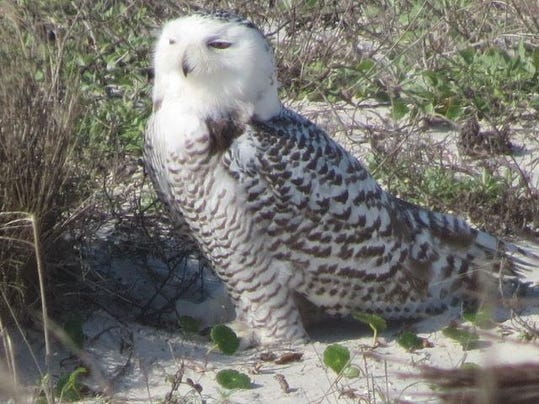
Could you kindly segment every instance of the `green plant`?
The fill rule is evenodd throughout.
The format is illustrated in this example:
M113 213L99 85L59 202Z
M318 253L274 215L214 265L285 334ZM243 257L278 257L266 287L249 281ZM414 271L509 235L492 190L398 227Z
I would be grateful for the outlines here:
M231 355L235 353L239 347L240 343L238 338L233 330L225 325L217 325L212 327L210 335L211 339L214 343L223 353L227 355Z
M65 402L75 402L89 396L89 389L80 380L80 378L88 374L88 369L83 367L79 367L70 372L61 376L52 390L52 394L48 391L51 385L51 378L49 373L43 375L41 382L41 390L36 401L40 404L45 404L55 402L56 397L60 403Z
M350 364L350 353L349 349L339 344L333 344L326 347L323 354L323 363L327 366L340 376L343 376L350 379L359 377L360 373L360 369Z
M349 363L350 359L350 354L349 349L339 344L332 344L327 347L324 351L323 358L324 364L330 368L338 374L340 374L343 370Z
M368 325L373 331L373 345L376 345L377 341L377 337L379 332L383 332L387 327L387 321L378 315L357 311L352 312L352 317L357 320Z
M80 377L88 373L87 369L83 367L79 367L70 373L63 376L58 380L56 387L56 394L60 401L60 402L64 401L71 402L81 400L85 395L84 391L85 387L80 381Z
M78 149L76 125L81 113L77 78L64 62L65 42L61 41L51 47L37 25L32 23L32 17L22 11L6 7L6 16L0 20L0 34L6 38L0 46L1 66L3 78L0 84L0 198L0 292L3 298L0 302L0 315L13 321L16 316L27 316L30 311L26 305L39 293L35 285L39 285L35 257L47 258L50 247L56 243L63 230L62 223L79 201L79 191L76 186L78 171L74 163ZM42 263L42 270L45 279L47 267Z
M401 85L401 103L406 106L406 111L402 105L396 117L400 118L409 113L437 114L452 120L462 119L470 110L475 111L482 117L487 117L494 122L499 122L499 118L514 110L523 103L533 106L535 101L529 95L539 90L536 79L538 66L537 57L537 49L528 49L521 40L512 54L498 46L483 48L465 48L440 63L435 70L416 70Z
M482 329L490 329L494 328L496 324L492 318L492 312L484 310L480 310L478 311L466 312L462 314L463 319L470 322L474 325Z
M442 330L443 335L456 341L461 344L462 348L465 350L469 350L474 349L478 347L479 338L477 334L474 333L467 330L458 328L454 326L449 326Z
M223 387L227 389L252 389L251 381L248 375L231 369L226 369L218 372L216 376L217 383Z
M397 339L397 343L402 347L408 351L413 351L424 347L424 340L416 335L416 334L410 331L404 331Z

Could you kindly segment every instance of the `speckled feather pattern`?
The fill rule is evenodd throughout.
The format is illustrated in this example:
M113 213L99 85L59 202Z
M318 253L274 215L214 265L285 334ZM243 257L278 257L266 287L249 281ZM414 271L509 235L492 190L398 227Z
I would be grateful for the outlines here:
M386 318L405 318L418 317L443 310L452 305L474 300L480 292L484 278L494 278L503 259L509 268L521 266L521 262L511 255L522 251L487 234L471 228L461 218L429 211L403 201L383 191L361 163L309 120L282 106L270 119L258 119L256 113L246 120L241 112L212 110L204 117L181 97L167 93L154 96L160 101L151 117L146 135L145 156L149 171L160 198L165 202L178 226L188 232L225 284L236 305L238 318L253 331L257 343L306 338L295 296L299 295L331 314L346 315L355 309L379 314ZM185 84L180 81L178 93L183 94ZM266 51L267 43L261 43L261 53Z
M146 150L156 184L177 222L184 222L226 285L239 310L240 318L259 331L262 340L305 337L293 296L296 292L331 314L345 315L356 309L380 314L386 318L410 318L440 311L463 300L473 299L479 291L478 281L481 273L489 270L497 245L483 246L477 240L482 235L457 217L431 212L399 200L384 192L359 162L312 123L291 111L284 109L280 115L268 121L248 124L239 129L225 124L219 129L231 132L238 131L227 149L215 152L209 131L187 143L184 153L169 152L164 159L152 146L152 137L148 136ZM489 242L496 242L494 238L487 237ZM223 132L212 135L223 137Z

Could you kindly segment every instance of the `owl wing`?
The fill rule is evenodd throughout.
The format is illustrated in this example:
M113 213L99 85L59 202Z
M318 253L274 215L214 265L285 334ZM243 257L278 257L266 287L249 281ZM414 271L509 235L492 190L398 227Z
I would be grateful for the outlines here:
M317 258L320 265L329 264L329 260L339 260L343 268L349 267L379 274L392 271L395 262L407 259L399 255L405 243L411 242L414 231L412 223L395 205L393 198L382 190L361 163L334 141L322 130L308 120L289 110L284 110L280 115L266 122L253 124L245 133L234 142L226 157L225 162L230 172L240 183L246 194L246 203L260 227L282 245L273 247L278 251L281 246L300 261L300 256Z
M327 136L325 132L307 120L291 111L286 110L280 116L264 123L258 123L248 130L249 135L239 141L232 153L233 165L230 170L247 176L240 179L245 182L249 201L260 197L271 197L276 204L277 212L281 207L285 213L291 209L310 218L319 220L324 219L345 223L364 223L364 227L369 225L369 217L376 218L378 211L386 202L384 193L363 166L339 145ZM279 221L279 216L273 219Z
M292 256L294 251L302 251L304 256L318 257L322 266L336 259L341 267L373 274L378 277L398 271L405 273L409 279L426 280L433 276L449 276L448 272L465 271L479 258L490 260L496 256L516 252L511 245L503 243L491 235L473 229L462 219L455 216L432 212L400 200L383 191L361 163L328 136L325 132L308 120L292 111L284 109L280 115L268 121L254 124L233 144L227 157L230 171L245 189L248 206L265 232L278 237ZM447 273L426 275L430 271Z

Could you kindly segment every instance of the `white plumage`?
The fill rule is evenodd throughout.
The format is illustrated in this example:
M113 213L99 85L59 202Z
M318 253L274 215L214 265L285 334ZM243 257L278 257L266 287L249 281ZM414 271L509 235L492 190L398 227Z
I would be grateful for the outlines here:
M282 106L277 94L277 82L271 48L261 32L250 22L226 13L189 15L166 24L156 46L155 59L154 111L148 125L145 153L150 174L160 197L167 205L176 223L187 230L224 282L237 308L237 320L246 326L253 341L261 343L306 337L298 304L306 300L332 314L346 315L355 309L378 313L387 318L417 317L477 298L483 275L496 272L502 258L514 269L526 265L512 253L525 254L522 250L469 227L463 220L453 216L431 212L407 203L384 192L360 163L312 122Z

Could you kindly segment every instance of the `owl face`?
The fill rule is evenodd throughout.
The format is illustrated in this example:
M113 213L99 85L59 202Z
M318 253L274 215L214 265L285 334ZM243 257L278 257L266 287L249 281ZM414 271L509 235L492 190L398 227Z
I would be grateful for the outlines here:
M156 83L154 90L154 98L181 97L192 100L202 100L208 107L216 109L233 110L239 107L250 109L252 113L257 109L257 105L270 94L276 98L276 83L272 50L265 38L253 25L237 19L229 20L211 15L193 15L174 20L165 25L157 44L154 59Z
M256 61L268 59L268 50L264 44L265 40L257 30L246 26L196 15L175 20L165 26L159 42L156 57L163 56L162 60L157 59L155 63L166 69L180 73L186 78L190 75L195 78L210 79L227 75L240 75L242 69Z

